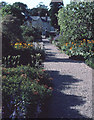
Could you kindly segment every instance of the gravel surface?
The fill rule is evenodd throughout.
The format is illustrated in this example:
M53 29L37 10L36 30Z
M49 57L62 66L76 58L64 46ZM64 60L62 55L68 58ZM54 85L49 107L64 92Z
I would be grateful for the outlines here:
M46 60L43 64L45 69L49 72L52 78L53 76L53 81L54 89L52 98L50 99L44 108L45 108L43 112L40 116L42 118L81 118L92 118L92 69L89 67L83 62L75 60L71 60L66 54L62 53L53 45L49 43L47 39L43 39L44 45L46 52L47 55Z

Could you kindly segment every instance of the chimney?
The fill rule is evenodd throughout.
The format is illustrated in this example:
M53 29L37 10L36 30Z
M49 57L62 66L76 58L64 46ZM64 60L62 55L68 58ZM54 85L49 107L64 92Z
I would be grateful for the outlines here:
M45 16L46 18L46 23L48 18L47 13L46 12Z
M40 11L38 11L38 15L40 18Z

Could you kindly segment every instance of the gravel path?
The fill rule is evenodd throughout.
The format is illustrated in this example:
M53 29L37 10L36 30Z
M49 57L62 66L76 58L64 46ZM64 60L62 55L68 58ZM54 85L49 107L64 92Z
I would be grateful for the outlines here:
M41 113L40 117L43 118L92 118L92 69L89 67L83 62L69 59L69 58L66 54L62 53L53 45L49 43L47 39L43 39L44 43L44 46L47 54L46 61L42 64L44 64L44 68L50 73L51 77L53 77L54 80L53 81L54 89L52 98L50 99L44 108L45 108L43 113Z

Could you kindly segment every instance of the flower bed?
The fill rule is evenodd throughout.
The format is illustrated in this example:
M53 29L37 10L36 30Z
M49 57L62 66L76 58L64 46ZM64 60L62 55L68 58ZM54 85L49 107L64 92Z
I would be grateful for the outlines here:
M94 40L87 40L87 41L86 43L86 39L82 39L84 40L77 42L77 40L74 41L76 42L68 42L70 43L67 42L56 46L60 46L58 47L62 50L68 55L72 58L73 57L75 59L81 60L85 60L86 63L93 68L94 68L94 46L93 48L94 44Z
M58 47L63 50L67 54L70 56L75 56L76 58L80 57L81 59L85 60L87 64L94 68L94 23L93 19L94 15L93 12L94 6L94 2L70 2L67 6L60 9L58 13L58 23L60 26L60 37L58 39Z
M52 88L51 79L47 74L42 68L35 68L29 66L29 65L27 66L19 66L15 68L2 68L2 79L3 97L3 118L7 118L11 117L12 119L13 115L17 118L28 118L35 117L35 113L37 112L37 106L39 103L44 104L46 98L47 100L51 95L53 89ZM15 112L15 116L14 114Z
M39 67L37 66L41 65L42 62L45 58L45 52L43 48L42 50L40 46L39 48L39 46L35 48L36 47L32 44L34 43L16 43L13 45L12 43L12 45L14 49L5 56L3 57L2 62L3 63L5 67L17 67L17 65L26 65L30 64L32 67L36 67L34 66Z

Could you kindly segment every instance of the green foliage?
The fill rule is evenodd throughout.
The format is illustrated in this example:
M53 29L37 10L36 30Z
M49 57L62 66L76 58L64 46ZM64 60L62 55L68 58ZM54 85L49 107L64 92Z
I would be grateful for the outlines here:
M63 6L63 2L51 2L50 5L51 9L49 10L51 21L52 26L53 26L57 29L59 29L57 16L59 9L61 9Z
M5 117L9 118L10 114L12 111L13 107L14 109L16 104L17 107L20 107L20 112L23 112L23 108L24 109L24 113L26 118L31 117L36 112L36 108L39 101L42 105L44 103L45 99L46 99L51 95L52 91L51 84L51 80L48 75L47 75L43 69L31 68L33 67L27 66L19 66L16 68L2 68L2 78L3 100L3 112L6 113L6 109L7 111L7 116L6 114L3 114L3 117ZM32 113L28 115L28 112ZM5 98L9 97L8 98L8 99ZM10 110L11 108L11 112ZM10 113L8 113L9 111Z
M37 48L31 47L33 48L28 48L18 49L14 49L7 55L2 58L2 62L3 66L8 68L11 67L17 67L17 65L26 65L30 64L30 66L35 67L39 67L44 59L45 59L45 53L43 49Z
M94 38L94 30L93 32L94 24L93 18L94 16L94 2L81 2L77 3L73 2L71 4L67 5L68 6L62 8L59 12L58 17L58 22L60 26L60 31L62 35L63 32L62 41L60 42L64 41L68 42L69 41L73 41L77 40L79 41L83 39L89 39L89 40Z
M3 7L7 5L7 3L3 1L1 3L0 1L0 6Z
M41 39L41 31L38 30L38 29L31 26L29 26L23 25L22 27L21 25L23 39L25 42L36 42L37 41L38 43L38 39Z
M12 16L13 15L7 15L3 17L2 20L2 51L3 51L2 55L4 55L11 51L12 50L12 46L10 46L10 43L13 42L13 43L17 41L18 37L22 42L22 38L21 33L22 32L20 28L20 24L18 19L17 18Z
M94 69L94 56L90 58L85 61L87 65L88 65Z
M32 16L38 16L41 15L39 16L44 17L46 14L49 15L49 12L47 6L45 6L42 2L38 4L36 8L31 9L30 12Z
M18 18L21 24L24 22L25 18L25 14L28 13L27 5L19 2L16 2L12 5L8 4L3 7L2 10L2 16L5 16L10 14L16 17L17 17L17 20Z
M58 22L60 26L60 34L61 36L58 41L59 41L59 45L58 43L59 48L63 50L67 54L71 56L74 56L78 58L77 56L81 57L82 56L86 61L86 63L92 67L94 66L93 60L94 56L94 19L93 21L94 15L94 2L80 2L78 3L74 2L70 2L72 3L68 5L59 10L58 17Z

